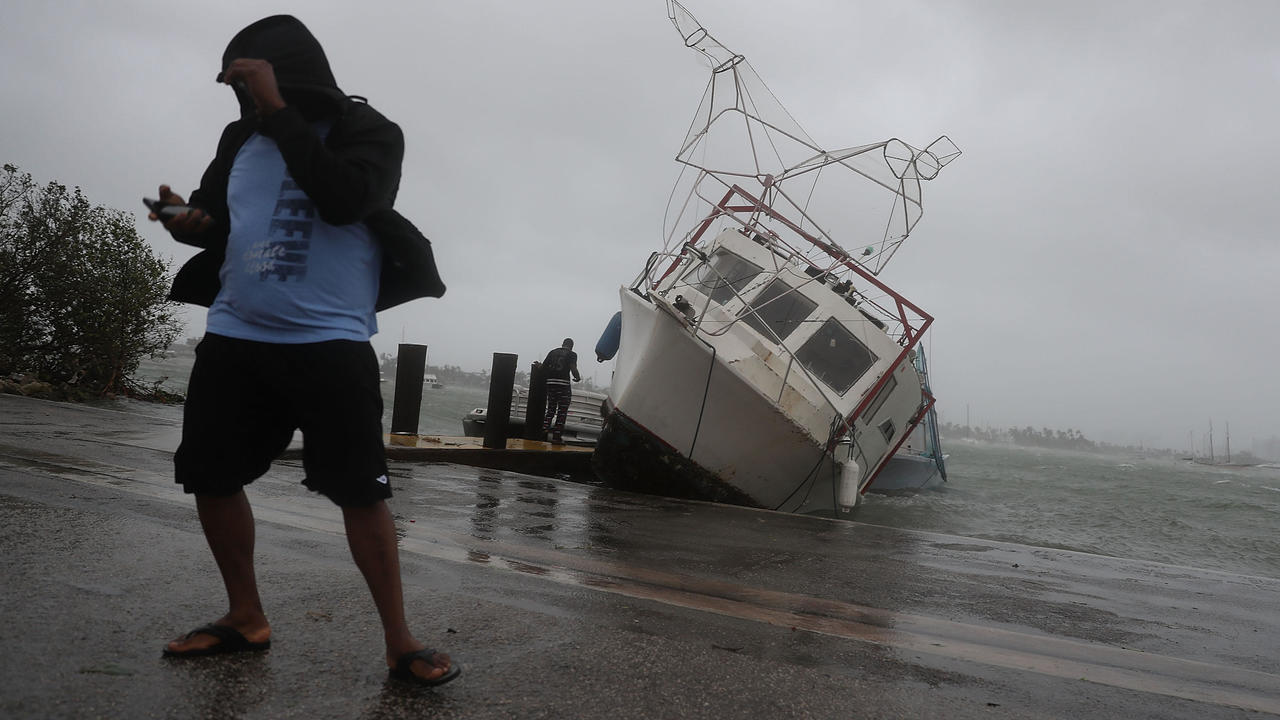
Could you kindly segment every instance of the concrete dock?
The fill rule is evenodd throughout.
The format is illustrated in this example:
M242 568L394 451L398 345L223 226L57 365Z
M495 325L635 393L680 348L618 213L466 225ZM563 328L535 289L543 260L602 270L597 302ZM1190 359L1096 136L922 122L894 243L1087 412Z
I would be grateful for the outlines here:
M392 460L392 478L409 617L421 639L452 654L465 668L459 681L431 691L387 680L377 615L346 549L337 508L300 487L301 461L285 459L248 490L257 518L258 575L274 634L272 650L259 655L165 661L159 652L166 641L224 612L223 592L196 520L193 502L171 480L171 456L179 434L173 415L115 411L0 395L0 548L3 552L0 718L1019 718L1252 718L1280 715L1280 580L625 493L567 481L455 464Z

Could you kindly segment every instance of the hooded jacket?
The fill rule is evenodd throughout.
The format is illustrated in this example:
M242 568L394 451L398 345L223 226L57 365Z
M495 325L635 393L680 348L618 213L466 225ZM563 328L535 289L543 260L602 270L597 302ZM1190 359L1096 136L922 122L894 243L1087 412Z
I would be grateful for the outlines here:
M188 203L207 212L215 222L206 232L190 235L175 235L175 239L204 249L177 271L169 299L210 307L220 289L219 272L223 263L230 226L227 192L229 173L240 148L255 131L275 141L295 182L312 200L321 219L335 226L363 221L383 248L377 311L417 298L442 296L446 289L438 274L430 243L411 223L392 208L398 188L403 151L403 136L398 126L359 99L346 96L337 86L320 44L297 18L283 15L265 18L241 30L230 42L222 58L223 71L237 58L259 58L271 63L287 106L259 120L254 102L245 89L235 88L242 116L224 128L216 153ZM332 126L323 140L311 126L312 120L332 120Z

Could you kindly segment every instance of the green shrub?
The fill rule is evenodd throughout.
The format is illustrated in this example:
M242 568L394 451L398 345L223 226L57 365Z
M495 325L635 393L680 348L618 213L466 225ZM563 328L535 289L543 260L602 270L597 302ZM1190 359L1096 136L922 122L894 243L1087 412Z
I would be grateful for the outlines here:
M154 357L165 350L182 329L175 303L168 301L169 262L157 256L137 232L133 214L90 204L78 187L72 190L54 181L40 188L29 175L6 163L0 176L0 376L31 375L41 381L77 390L73 396L127 393L137 388L131 379L142 357Z

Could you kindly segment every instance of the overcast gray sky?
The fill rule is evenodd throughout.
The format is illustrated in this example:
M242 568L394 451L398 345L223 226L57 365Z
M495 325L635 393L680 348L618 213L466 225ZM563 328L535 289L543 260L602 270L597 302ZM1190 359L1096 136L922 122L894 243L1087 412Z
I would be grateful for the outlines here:
M1280 207L1280 41L1280 2L919 2L687 0L686 7L725 45L747 57L771 90L818 143L835 149L897 136L917 147L947 133L965 153L924 189L925 217L881 277L937 318L927 346L943 419L988 424L1080 429L1094 439L1184 447L1214 420L1218 444L1229 421L1235 450L1280 432L1277 325ZM518 353L523 368L568 335L577 339L584 372L607 384L609 365L596 365L589 350L617 306L617 287L634 279L650 252L661 247L664 206L679 169L673 161L709 75L696 54L682 46L661 0L426 3L381 2L170 3L8 0L0 12L0 161L17 164L37 179L81 186L94 203L142 212L141 199L163 181L189 193L212 154L221 128L237 112L230 90L213 82L225 44L238 29L267 14L286 12L300 16L324 45L341 88L368 100L405 130L407 151L398 207L432 238L449 294L384 312L374 346L391 353L401 340L429 344L429 363L487 369L493 351ZM161 253L180 263L192 254L145 221L142 232ZM192 336L203 332L203 311L187 312Z

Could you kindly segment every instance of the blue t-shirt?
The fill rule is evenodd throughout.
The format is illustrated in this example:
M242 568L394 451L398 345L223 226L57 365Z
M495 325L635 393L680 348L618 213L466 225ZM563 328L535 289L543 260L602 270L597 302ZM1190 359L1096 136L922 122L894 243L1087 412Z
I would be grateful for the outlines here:
M229 175L227 197L231 224L225 259L220 271L221 289L208 313L207 331L235 338L272 343L306 343L342 339L366 341L377 332L375 307L381 264L381 248L363 223L335 226L321 220L312 201L292 179L274 140L256 133L239 150Z

